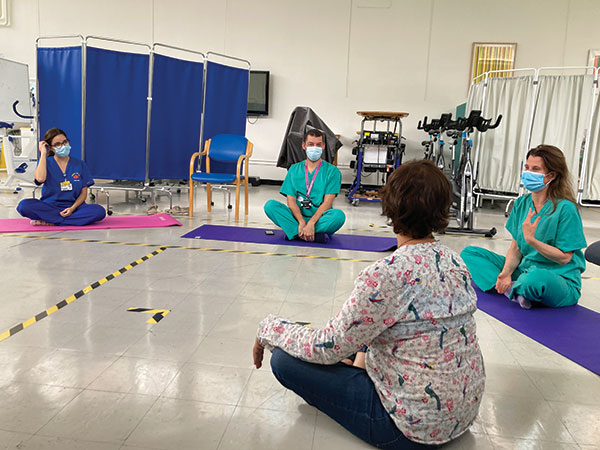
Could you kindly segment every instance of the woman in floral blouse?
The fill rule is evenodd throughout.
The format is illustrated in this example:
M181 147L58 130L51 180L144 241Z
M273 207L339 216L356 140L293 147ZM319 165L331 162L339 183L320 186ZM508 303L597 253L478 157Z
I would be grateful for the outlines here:
M471 276L459 255L434 239L432 232L444 230L448 223L451 186L441 171L431 161L421 160L404 163L390 177L382 195L383 214L392 222L399 248L391 255L374 263L362 271L356 280L354 290L341 309L322 329L307 327L270 315L260 323L254 349L254 364L261 368L264 348L272 350L271 364L273 373L280 382L363 440L379 448L404 449L441 445L466 432L476 418L484 389L485 374L473 316L476 309L476 295L471 285ZM361 349L364 345L368 346L364 370L340 362Z

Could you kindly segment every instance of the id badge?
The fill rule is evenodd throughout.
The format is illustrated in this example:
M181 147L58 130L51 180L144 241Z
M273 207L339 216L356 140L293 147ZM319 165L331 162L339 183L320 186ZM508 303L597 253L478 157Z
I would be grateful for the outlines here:
M71 182L67 180L60 183L60 185L61 191L72 191L73 188Z

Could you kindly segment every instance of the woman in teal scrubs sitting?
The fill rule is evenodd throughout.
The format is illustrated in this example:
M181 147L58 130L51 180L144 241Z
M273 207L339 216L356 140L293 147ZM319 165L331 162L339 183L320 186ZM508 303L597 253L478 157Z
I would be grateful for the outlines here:
M528 152L522 179L523 184L531 193L517 198L506 226L513 238L506 257L497 254L482 248L471 246L465 248L461 254L471 273L474 281L481 290L493 289L519 303L523 308L528 309L536 302L551 307L562 307L576 304L580 298L581 274L585 269L585 260L581 250L587 246L580 217L571 185L569 173L564 156L557 147L546 145L541 145Z

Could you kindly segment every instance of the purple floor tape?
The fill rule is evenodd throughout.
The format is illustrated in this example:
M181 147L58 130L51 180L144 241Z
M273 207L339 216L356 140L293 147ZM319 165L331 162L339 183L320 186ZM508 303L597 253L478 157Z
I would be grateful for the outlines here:
M478 298L478 308L516 330L600 376L600 313L591 310L579 305L560 308L535 307L529 310L522 309L517 303L510 301L504 296L496 293L484 292L475 286Z
M394 250L397 244L397 238L369 236L336 234L330 238L327 243L311 243L300 240L287 241L282 230L269 230L274 231L274 235L265 235L265 228L253 228L229 226L207 225L203 225L198 228L182 236L184 238L189 238L254 243L276 245L324 248L343 250L365 251L372 252L384 252Z

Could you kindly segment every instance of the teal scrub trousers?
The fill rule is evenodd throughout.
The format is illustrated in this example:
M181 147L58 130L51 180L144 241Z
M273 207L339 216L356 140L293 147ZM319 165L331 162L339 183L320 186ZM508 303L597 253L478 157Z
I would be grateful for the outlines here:
M531 301L539 302L548 307L562 307L577 304L581 292L564 278L550 270L535 267L531 267L524 271L517 268L512 275L513 284L511 296L520 295ZM497 278L505 265L505 257L485 249L474 246L468 246L461 252L461 256L471 273L473 281L480 289L487 291L495 288Z
M274 200L270 200L264 205L264 210L269 219L282 229L289 240L294 239L298 234L298 228L299 224L288 206L280 202ZM324 233L331 236L342 227L345 222L345 215L343 211L331 208L325 212L315 225L315 233ZM307 222L313 216L304 216Z

